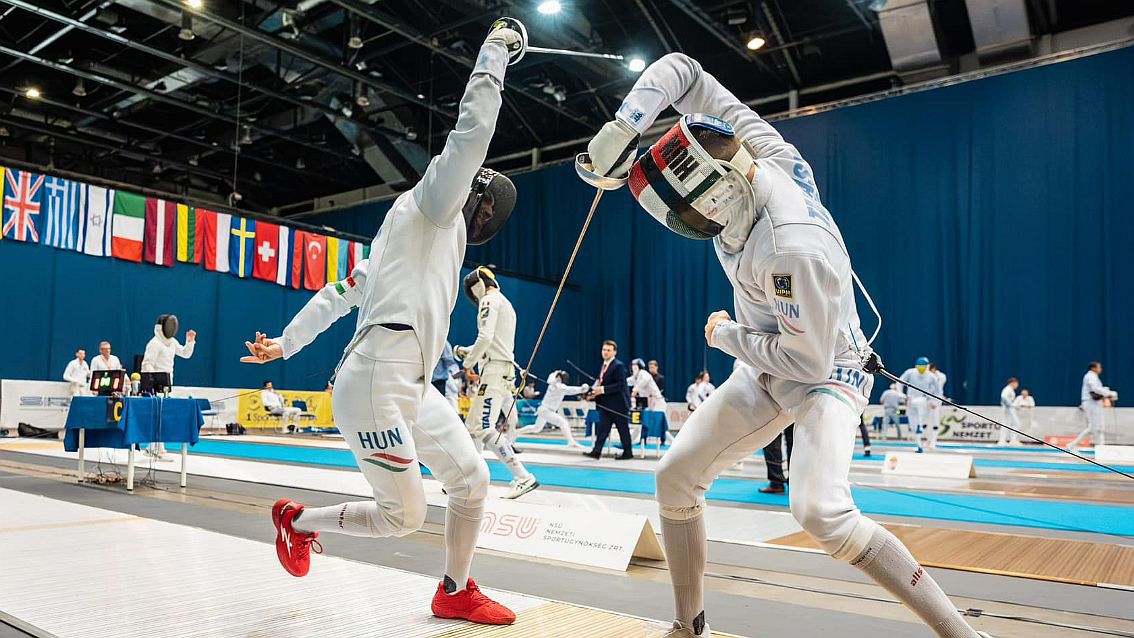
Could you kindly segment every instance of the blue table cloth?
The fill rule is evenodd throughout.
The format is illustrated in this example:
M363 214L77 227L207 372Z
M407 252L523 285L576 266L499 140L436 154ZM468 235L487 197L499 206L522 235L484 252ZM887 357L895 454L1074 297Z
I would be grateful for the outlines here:
M640 415L642 427L641 432L641 441L644 441L647 437L660 438L664 446L668 431L668 420L665 412L645 410L632 410L630 416ZM592 409L587 412L585 419L585 436L590 437L599 420L599 413L597 409Z
M66 420L65 450L78 451L78 429L86 429L85 446L125 449L136 443L165 442L180 442L196 444L203 421L201 414L201 400L182 398L134 397L117 399L106 397L73 397Z

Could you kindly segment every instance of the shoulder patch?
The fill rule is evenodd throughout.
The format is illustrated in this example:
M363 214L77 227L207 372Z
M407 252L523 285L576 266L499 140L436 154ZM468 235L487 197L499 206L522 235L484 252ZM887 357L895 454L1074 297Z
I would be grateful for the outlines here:
M793 299L792 282L792 274L773 274L774 293L777 298Z

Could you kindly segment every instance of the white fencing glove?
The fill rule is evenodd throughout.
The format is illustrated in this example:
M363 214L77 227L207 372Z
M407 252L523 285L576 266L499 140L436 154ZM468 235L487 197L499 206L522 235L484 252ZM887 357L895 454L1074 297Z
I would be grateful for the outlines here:
M594 172L605 177L626 178L633 164L640 137L639 133L628 123L621 119L616 118L603 126L590 142L587 149Z
M456 346L454 349L454 357L459 360L463 360L467 355L469 351L469 348L462 346Z
M527 49L527 37L526 28L519 20L508 17L500 17L491 26L485 43L494 42L502 44L508 52L509 58L508 65L514 65L522 59Z
M591 386L588 384L584 383L581 387L581 394L586 394L590 392Z

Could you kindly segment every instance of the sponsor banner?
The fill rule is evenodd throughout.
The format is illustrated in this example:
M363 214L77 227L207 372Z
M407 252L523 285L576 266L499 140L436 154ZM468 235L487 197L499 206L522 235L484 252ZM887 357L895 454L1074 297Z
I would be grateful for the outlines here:
M503 499L488 499L477 545L482 548L595 567L624 571L633 555L660 561L664 554L646 516L612 512L553 507Z
M883 466L882 474L945 478L965 479L975 477L975 471L972 456L964 455L926 453L922 454L903 452L892 452L887 454Z
M68 382L11 380L0 380L0 428L9 430L14 435L19 423L24 423L46 430L60 430L64 428L71 399L71 386Z
M938 434L939 440L981 443L995 443L999 437L999 427L989 420L1006 421L1003 408L996 406L968 406L974 411L987 417L980 417L946 405L941 411L941 428ZM1042 439L1049 436L1068 436L1072 438L1087 426L1082 410L1077 407L1034 407L1030 412L1024 409L1017 411L1022 431ZM1134 444L1134 408L1108 408L1104 410L1103 425L1109 441ZM865 412L867 423L871 423L874 418L883 416L882 406L870 405ZM906 423L903 410L902 423Z
M331 405L331 395L324 391L290 391L277 389L276 392L282 395L289 406L297 400L306 402L306 413L315 415L315 419L303 419L300 423L301 427L335 428ZM280 417L271 414L264 408L259 391L236 391L243 392L239 398L237 408L237 423L247 428L279 428Z

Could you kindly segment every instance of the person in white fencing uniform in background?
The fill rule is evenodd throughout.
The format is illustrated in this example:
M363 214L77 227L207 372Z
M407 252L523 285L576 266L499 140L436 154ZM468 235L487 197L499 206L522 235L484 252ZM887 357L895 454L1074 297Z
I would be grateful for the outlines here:
M665 411L665 400L655 380L646 367L645 361L639 358L633 360L631 365L632 373L628 381L631 388L632 405L638 408L653 411Z
M460 270L467 244L479 245L491 239L509 218L515 203L516 191L509 178L482 167L499 116L506 65L522 57L526 46L522 24L506 18L495 21L478 55L459 105L459 116L440 154L432 159L419 183L396 198L373 240L370 258L357 265L349 279L319 291L291 322L280 339L268 339L258 332L243 362L260 363L293 355L354 306L359 308L356 330L337 372L333 396L335 420L373 491L373 499L323 507L306 507L284 497L272 507L278 560L291 575L305 576L310 568L310 552L320 531L367 537L406 536L423 526L427 507L419 461L442 483L447 494L444 574L432 599L431 612L441 618L460 618L484 624L512 624L516 614L486 596L469 576L483 514L489 479L488 469L456 413L429 380L443 348L460 285Z
M270 414L281 416L281 426L288 431L296 431L302 410L296 407L288 406L283 396L275 391L273 384L270 380L265 380L261 392L261 402Z
M907 414L909 425L916 437L918 453L936 449L936 431L930 421L931 411L939 402L921 390L941 396L937 375L928 370L929 360L925 357L919 357L915 362L915 367L907 369L900 377L901 381L906 384Z
M1105 445L1104 410L1107 401L1117 400L1118 394L1102 384L1100 377L1102 366L1100 362L1090 362L1082 382L1080 407L1084 413L1087 425L1085 429L1066 447L1073 450L1089 435L1094 446Z
M836 224L822 204L810 168L791 144L689 57L675 53L664 56L642 73L616 114L591 141L576 170L588 183L610 187L611 181L627 175L633 196L646 211L674 232L693 239L710 239L734 291L735 322L723 310L710 314L705 327L706 343L744 362L691 416L656 470L656 492L677 612L671 638L711 635L704 613L703 582L706 560L705 493L717 475L770 441L795 419L790 502L792 515L826 552L857 567L904 603L942 638L974 638L978 636L932 579L893 534L861 514L853 502L848 477L859 420L873 380L860 367L870 348L859 326L848 254ZM683 116L646 153L634 160L639 137L670 104Z
M195 350L196 331L191 329L186 332L186 341L183 346L176 338L179 331L179 321L175 315L162 315L157 318L154 328L154 335L145 348L140 370L143 373L168 373L172 386L175 357L190 359ZM154 442L145 449L146 454L164 460L166 456L163 442Z
M517 316L511 304L501 291L494 275L489 268L481 266L476 268L465 277L463 288L468 299L478 306L477 315L478 336L474 344L467 347L459 346L454 349L455 356L461 360L467 375L475 367L479 369L480 384L473 396L470 410L466 419L466 426L471 435L494 453L513 475L510 489L502 498L515 499L539 487L538 481L519 460L507 431L515 432L518 426L518 414L515 408L515 374L514 351Z
M549 375L546 381L547 385L543 398L537 411L535 424L518 429L518 434L532 434L541 432L548 423L556 426L567 441L569 446L582 449L588 448L575 440L569 421L560 411L564 397L573 395L586 394L590 389L589 385L572 386L568 385L569 377L565 371L556 370Z
M696 377L694 383L689 386L686 394L687 406L690 411L696 410L717 388L711 383L711 377L707 371L701 371Z
M1028 389L1023 388L1015 400L1015 404L1023 429L1028 433L1034 435L1036 430L1036 423L1034 413L1034 409L1036 405L1034 398L1030 393Z
M82 396L88 394L87 390L90 384L91 372L90 367L85 360L86 351L80 347L75 353L75 358L68 363L63 374L63 380L69 383L71 396Z
M906 399L906 395L901 392L899 384L894 383L888 389L884 391L880 398L880 402L883 407L883 415L881 431L883 440L888 437L889 426L892 424L895 428L896 436L899 440L903 438L899 412Z
M1011 377L1001 392L1000 401L1006 424L1016 430L1020 430L1020 421L1018 417L1016 401L1016 389L1019 385L1018 379ZM1020 444L1020 434L1003 427L999 427L998 446L1016 445Z

